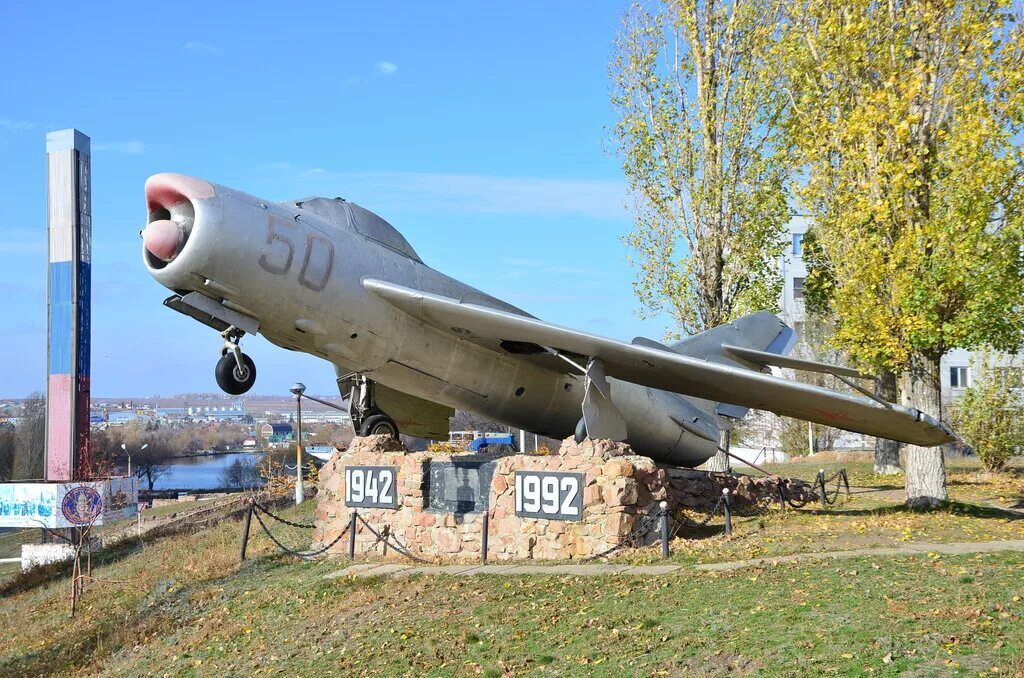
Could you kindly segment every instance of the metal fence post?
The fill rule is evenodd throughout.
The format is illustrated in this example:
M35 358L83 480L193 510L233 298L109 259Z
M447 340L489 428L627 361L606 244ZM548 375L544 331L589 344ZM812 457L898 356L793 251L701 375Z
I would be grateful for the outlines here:
M252 514L254 509L252 501L250 499L243 521L243 531L240 552L240 562L244 562L246 558L247 545L249 536Z
M661 514L660 519L660 527L662 547L662 557L667 560L670 556L669 539L668 510L668 505L666 501L662 501L659 505Z
M824 469L819 469L815 482L818 487L821 506L826 508L827 504L827 497L825 485L825 480Z
M724 507L725 533L729 536L732 532L731 500L729 488L723 488L723 503Z
M482 526L481 549L481 556L483 561L487 561L488 555L489 522L489 510L484 510L482 517Z
M850 487L847 470L845 468L841 470L841 474L842 480L844 484L847 497L849 498L850 494L851 494Z
M353 510L350 517L349 532L349 558L353 560L355 556L356 534L357 511Z

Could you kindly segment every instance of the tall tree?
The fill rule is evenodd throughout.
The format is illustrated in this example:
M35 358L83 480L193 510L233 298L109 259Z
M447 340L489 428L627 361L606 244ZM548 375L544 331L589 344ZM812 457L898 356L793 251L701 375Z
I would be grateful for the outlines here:
M831 286L822 283L823 277L827 277L828 263L826 254L818 241L814 228L805 234L803 245L804 260L811 274L811 285L805 284L805 302L808 313L822 317L831 316L832 312L829 294L832 290ZM897 475L903 472L900 460L900 442L879 437L875 439L873 472L880 475ZM875 396L887 402L897 402L899 398L897 376L889 366L875 364L870 367L878 372L875 384Z
M8 482L13 478L13 474L16 445L16 433L15 426L3 422L0 426L0 482Z
M787 197L788 164L779 143L779 128L785 106L779 73L767 57L772 51L780 20L780 3L769 0L682 0L653 6L634 4L624 19L611 61L612 102L620 118L613 130L634 204L634 228L626 237L640 272L633 287L642 304L642 314L668 313L674 321L672 335L699 333L753 310L777 309L782 281L776 263L783 250L783 235L790 215ZM708 466L722 469L728 461L721 453ZM723 446L728 444L728 427L723 427Z
M822 256L807 278L808 293L826 296L837 318L837 340L861 365L898 373L903 404L942 417L938 370L941 357L952 347L1017 350L1024 340L1024 281L1021 185L1023 162L1018 138L1024 118L1024 74L1021 32L1009 0L970 2L958 0L848 0L805 0L795 5L782 60L789 73L786 90L792 98L789 129L808 174L800 196L813 215ZM907 501L911 506L934 505L946 498L944 461L940 449L908 446L906 460Z
M46 427L46 404L43 395L37 392L32 394L24 401L21 416L16 428L16 445L13 469L13 478L19 480L40 479L44 478L44 466Z
M182 448L178 445L174 436L165 429L159 429L154 431L147 432L143 439L148 446L144 449L139 448L132 456L133 474L139 478L146 481L149 490L152 491L157 480L169 474L172 469L172 458L181 454Z

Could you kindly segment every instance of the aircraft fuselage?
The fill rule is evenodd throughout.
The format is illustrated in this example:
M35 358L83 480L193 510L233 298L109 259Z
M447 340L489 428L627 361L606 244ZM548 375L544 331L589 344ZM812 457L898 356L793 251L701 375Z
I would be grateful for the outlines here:
M188 223L175 255L166 262L144 249L145 266L160 283L179 294L194 291L258 324L258 331L275 345L315 355L333 364L339 373L356 372L398 391L450 407L467 410L508 425L559 439L571 435L579 422L585 385L581 376L540 366L512 353L496 352L454 333L441 331L399 310L365 289L361 281L370 277L480 305L523 313L515 308L435 270L402 249L361 234L344 202L320 199L283 205L264 201L250 195L179 175L157 175L146 185L151 221L170 217ZM702 401L613 379L612 398L627 422L630 443L639 453L680 465L697 465L714 454L716 442L685 431L673 419L698 416L717 433L717 422Z

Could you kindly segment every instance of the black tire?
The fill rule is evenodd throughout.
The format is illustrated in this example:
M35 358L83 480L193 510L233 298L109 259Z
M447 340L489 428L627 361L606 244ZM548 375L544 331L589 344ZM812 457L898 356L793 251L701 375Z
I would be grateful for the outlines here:
M585 419L581 418L578 423L575 430L574 439L577 444L581 443L588 438L586 427Z
M240 395L249 391L256 381L256 368L254 362L248 355L242 354L242 359L245 369L240 373L233 354L227 352L218 362L215 369L215 375L217 383L224 392L231 395Z
M384 414L378 414L369 417L365 420L360 428L360 435L362 436L386 434L397 440L399 437L399 430L397 424L388 416Z

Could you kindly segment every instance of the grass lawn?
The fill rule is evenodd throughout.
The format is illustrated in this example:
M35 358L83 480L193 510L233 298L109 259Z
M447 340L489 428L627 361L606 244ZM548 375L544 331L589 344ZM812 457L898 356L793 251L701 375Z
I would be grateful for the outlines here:
M192 534L128 543L103 556L77 616L69 620L66 575L47 580L15 579L0 590L0 675L86 674L151 675L477 675L646 676L669 675L995 675L1024 675L1024 553L1007 552L960 556L927 555L797 563L719 573L682 572L653 578L556 576L502 577L323 578L346 562L301 562L275 554L269 541L257 533L244 567L236 563L240 525L236 520ZM674 558L681 561L730 559L760 548L808 550L829 534L836 544L869 536L887 545L898 543L908 525L914 542L938 537L952 541L1020 537L1017 513L988 507L989 494L1002 491L1007 507L1021 498L997 486L1017 481L1011 476L952 488L964 508L911 515L894 509L883 483L824 513L794 511L737 522L737 537L674 542ZM307 533L292 528L274 528L289 544L304 545ZM304 522L311 519L314 501L281 513ZM859 488L874 481L852 475Z
M7 558L20 557L22 544L33 544L40 543L41 535L41 529L32 528L7 532L0 534L0 558ZM228 494L218 497L192 502L179 502L147 509L142 512L143 519L159 517L168 517L173 515L211 506L217 503L228 501L235 496ZM0 563L0 582L7 578L16 574L21 571L20 563ZM97 526L94 531L98 534L104 532L105 526ZM123 522L118 526L125 526Z
M796 553L845 550L879 546L897 546L906 542L961 542L1024 539L1024 458L1016 458L1005 474L987 474L975 460L956 460L947 467L950 500L943 508L928 513L906 510L902 476L877 476L871 473L871 461L796 462L770 466L769 470L782 475L812 480L820 467L824 468L828 477L840 468L847 468L852 488L849 499L843 493L835 504L824 509L817 504L809 504L800 511L773 509L758 515L734 516L734 534L730 539L723 536L723 519L718 515L705 530L680 530L680 536L690 538L673 542L672 557L675 562L690 563L717 562ZM652 552L642 552L629 557L635 561L648 561L658 556Z

